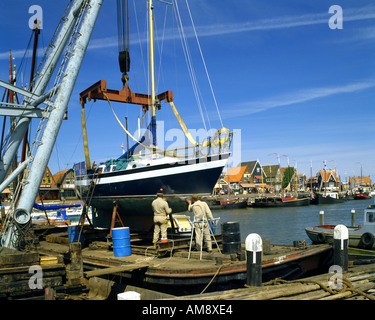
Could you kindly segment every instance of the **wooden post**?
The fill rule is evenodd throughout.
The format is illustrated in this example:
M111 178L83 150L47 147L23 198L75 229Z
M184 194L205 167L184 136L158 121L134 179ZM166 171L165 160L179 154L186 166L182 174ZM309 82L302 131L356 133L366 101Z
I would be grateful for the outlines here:
M335 265L339 265L343 270L343 271L347 271L348 269L348 247L349 235L347 227L343 225L337 225L334 229L334 242L333 246L334 252L334 263Z
M70 263L66 268L68 284L73 285L82 283L81 282L82 277L83 279L83 261L81 251L81 243L79 242L74 242L70 244Z
M248 235L245 241L245 246L247 254L247 285L252 286L262 286L262 239L257 233L253 233Z
M355 209L352 209L351 212L351 226L353 226L354 228L355 224Z
M109 236L112 237L112 229L115 228L116 222L118 222L121 227L124 227L124 223L122 221L120 216L118 212L118 209L119 205L117 201L113 201L113 211L111 223L110 232Z
M324 225L324 211L320 211L320 225Z

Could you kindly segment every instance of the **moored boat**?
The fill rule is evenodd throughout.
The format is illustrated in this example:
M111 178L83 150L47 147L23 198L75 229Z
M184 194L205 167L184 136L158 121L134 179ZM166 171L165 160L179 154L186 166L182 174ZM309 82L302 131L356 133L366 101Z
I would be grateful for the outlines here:
M259 208L280 207L291 207L302 206L306 206L310 204L310 199L308 198L297 198L286 196L288 197L268 197L258 198L254 200L255 201L251 203L251 207Z
M248 201L246 200L217 200L215 204L210 204L209 206L211 210L215 210L224 209L228 210L233 209L237 209L246 208L248 205Z
M374 242L375 244L375 209L365 209L364 212L364 218L363 225L353 226L347 226L349 234L349 246L353 247L369 249L375 249ZM336 225L317 225L319 226L305 228L306 233L313 243L332 243L333 239L334 229Z
M371 196L363 193L356 193L354 196L354 200L366 200L371 199Z
M314 193L311 199L311 204L332 204L343 203L346 199L337 192L328 192L324 193Z

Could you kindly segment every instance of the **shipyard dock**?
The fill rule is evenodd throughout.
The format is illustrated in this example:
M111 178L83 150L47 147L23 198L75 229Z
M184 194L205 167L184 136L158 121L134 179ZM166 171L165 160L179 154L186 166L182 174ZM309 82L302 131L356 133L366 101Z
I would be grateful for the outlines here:
M219 248L215 247L212 253L189 250L190 237L182 236L157 245L155 249L146 234L131 234L131 254L123 257L114 257L113 242L106 235L109 230L94 230L86 227L85 233L86 239L84 243L69 241L68 231L62 227L40 230L32 249L25 252L16 252L3 248L0 263L0 299L4 300L116 300L119 294L130 291L138 293L141 300L268 300L333 300L338 299L371 300L375 299L375 258L370 255L361 257L351 255L349 259L349 269L342 274L342 288L332 288L333 274L327 271L332 264L332 244L308 245L302 242L290 246L270 244L265 238L262 255L262 283L259 287L246 285L247 261L245 249L242 242L239 252L223 253L222 234L216 235ZM43 271L44 279L43 287L38 287L37 273L30 272L30 268ZM30 287L30 282L36 285Z
M190 237L185 236L169 239L167 243L159 243L157 248L153 248L151 241L145 234L131 234L131 255L116 258L114 254L112 239L108 238L108 230L95 230L88 227L84 230L85 242L70 242L67 229L61 228L40 229L35 236L33 245L25 252L7 252L8 257L14 257L10 264L4 257L5 264L0 267L5 284L9 278L5 275L15 272L10 268L20 266L23 272L19 279L23 281L24 288L18 289L17 277L4 288L1 298L6 299L40 298L44 296L43 290L52 289L54 299L72 299L93 300L116 299L116 295L132 288L143 293L141 298L150 299L168 298L242 288L246 282L246 256L244 243L238 243L238 250L227 253L223 252L222 234L216 235L218 246L210 253L190 250ZM264 283L278 277L291 280L314 274L322 273L332 261L332 249L330 245L290 246L270 244L265 238L262 269ZM34 291L27 286L30 275L28 271L34 265L55 270L51 276L56 276L51 283L45 282L42 290ZM15 261L25 261L17 265ZM106 288L104 293L100 288Z

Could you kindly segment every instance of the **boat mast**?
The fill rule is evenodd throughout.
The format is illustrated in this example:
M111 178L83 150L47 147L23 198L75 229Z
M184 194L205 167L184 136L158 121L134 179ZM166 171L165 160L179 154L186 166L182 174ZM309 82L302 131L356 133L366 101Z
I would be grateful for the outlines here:
M149 0L149 39L150 61L150 80L151 90L152 116L154 117L156 116L155 95L155 81L154 60L154 41L153 20L153 9L152 0Z
M156 110L155 87L155 80L154 57L154 41L153 18L153 7L152 0L148 0L149 22L149 40L150 62L150 72L151 100L152 118L151 122L156 126ZM153 137L153 139L155 146L156 147L156 137ZM152 154L156 154L156 149L155 147ZM152 130L153 134L156 134L156 127L155 130Z

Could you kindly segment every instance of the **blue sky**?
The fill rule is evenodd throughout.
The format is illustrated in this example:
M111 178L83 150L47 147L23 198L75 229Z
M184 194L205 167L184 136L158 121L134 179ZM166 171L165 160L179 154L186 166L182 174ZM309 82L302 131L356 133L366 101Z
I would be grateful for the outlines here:
M178 8L184 28L201 94L206 127L219 129L221 125L215 103L205 71L206 66L224 127L241 132L241 161L259 160L263 164L277 164L276 154L288 156L292 166L297 162L298 171L310 176L310 161L314 173L323 168L323 160L331 169L336 166L343 181L349 176L360 175L361 164L363 174L375 179L374 127L375 113L375 5L373 1L293 0L245 0L229 1L189 0L188 3L204 58L203 64L194 34L185 0L178 0ZM105 0L99 17L69 105L69 119L63 123L49 166L53 173L70 167L84 158L81 135L79 93L100 79L106 79L109 88L121 89L122 85L118 62L116 1ZM179 36L175 13L177 9L155 0L157 91L173 90L174 102L190 130L199 130L204 126L191 84ZM0 2L1 16L0 27L7 32L0 45L0 79L8 80L8 53L11 49L20 68L19 83L27 84L29 76L30 61L20 64L31 35L27 22L32 15L28 11L31 4L43 7L43 26L40 47L46 48L68 1L28 1L14 0ZM86 106L87 123L91 160L102 161L120 156L122 142L126 142L125 135L105 102L89 102ZM148 93L147 62L147 50L145 40L147 0L129 0L130 11L131 55L130 87L135 92ZM137 117L142 115L138 106L114 104L114 108L120 119L129 118L129 128L132 133L137 129ZM179 127L168 105L164 103L157 116L164 124L165 131ZM329 22L334 15L328 11L331 5L340 5L343 13L343 29L330 29ZM281 166L287 166L287 157L281 157ZM38 125L34 120L32 129ZM133 17L136 9L137 20Z

